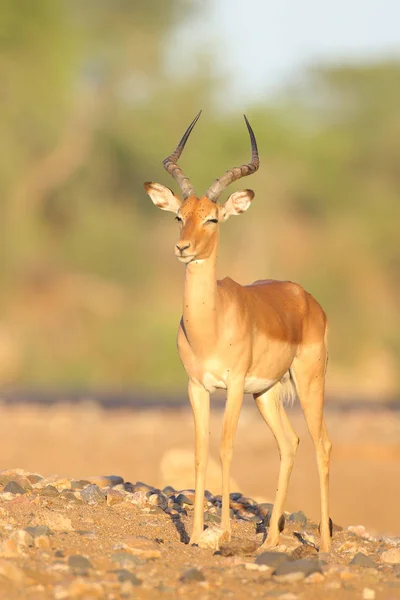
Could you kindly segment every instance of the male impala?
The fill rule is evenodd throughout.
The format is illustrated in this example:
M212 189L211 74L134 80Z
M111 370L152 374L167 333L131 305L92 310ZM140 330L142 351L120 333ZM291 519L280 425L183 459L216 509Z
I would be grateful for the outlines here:
M256 140L249 121L245 118L251 141L252 159L249 164L234 168L212 183L203 197L196 197L192 184L176 164L191 132L199 117L199 113L186 131L174 152L164 160L164 166L178 183L183 195L183 201L169 189L157 183L145 183L145 188L156 207L176 213L180 228L180 238L175 247L175 256L186 265L184 291L183 314L178 333L178 351L189 378L188 390L195 421L195 492L194 525L190 543L199 543L204 523L203 505L209 438L210 393L218 389L227 389L220 455L222 467L222 511L221 528L230 534L229 495L230 468L233 451L233 443L244 393L252 393L262 416L276 437L281 459L278 486L267 537L262 547L269 548L279 544L279 524L291 472L299 440L290 423L283 407L283 401L298 396L315 446L320 484L321 508L321 551L330 551L330 523L328 509L328 490L330 443L323 418L324 384L327 359L327 319L318 302L299 285L286 281L264 280L243 287L228 277L220 281L216 281L216 264L220 224L233 215L238 215L248 209L255 193L248 189L232 193L224 204L216 204L221 192L232 182L257 171L259 162Z

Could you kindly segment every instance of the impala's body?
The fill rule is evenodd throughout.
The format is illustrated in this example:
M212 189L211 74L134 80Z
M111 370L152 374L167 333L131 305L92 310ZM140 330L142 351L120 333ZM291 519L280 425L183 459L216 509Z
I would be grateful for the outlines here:
M327 551L330 547L330 526L328 512L328 483L330 444L323 419L324 385L327 356L327 319L318 302L297 284L270 280L259 281L245 287L228 278L216 281L216 266L219 231L219 225L233 215L246 211L255 195L250 189L233 193L222 206L216 202L221 191L232 181L255 171L258 167L258 155L255 137L247 120L252 146L252 163L232 169L215 181L203 197L197 198L190 183L176 164L199 114L186 132L174 153L164 161L165 167L179 183L184 196L183 202L169 189L155 183L148 183L144 186L157 207L176 213L181 229L180 238L174 249L177 258L186 265L184 292L183 314L178 333L178 350L189 378L189 395L194 414L196 438L195 458L196 490L192 543L198 543L203 531L203 502L208 451L210 394L217 389L227 389L227 396L221 445L222 479L223 483L221 528L230 532L229 505L229 474L235 434L244 393L252 393L262 415L276 437L281 457L281 464L277 492L267 538L262 547L276 546L279 539L279 522L298 443L298 438L288 420L282 404L285 398L299 397L316 450L321 489L321 549Z

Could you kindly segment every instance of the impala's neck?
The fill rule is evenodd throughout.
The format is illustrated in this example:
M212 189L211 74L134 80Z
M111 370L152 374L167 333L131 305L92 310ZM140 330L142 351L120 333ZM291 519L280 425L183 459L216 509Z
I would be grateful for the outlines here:
M215 346L217 338L217 291L216 270L217 244L211 255L206 259L191 262L186 266L185 277L183 311L183 324L187 338L195 353L207 353Z

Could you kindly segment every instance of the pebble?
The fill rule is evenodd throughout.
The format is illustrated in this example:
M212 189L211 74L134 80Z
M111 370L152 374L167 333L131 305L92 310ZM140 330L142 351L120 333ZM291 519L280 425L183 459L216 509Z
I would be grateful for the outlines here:
M305 583L314 584L323 583L325 580L325 576L320 572L314 572L307 576L304 581Z
M51 548L51 544L50 539L47 535L39 535L41 536L36 536L34 539L34 543L35 547L42 550L46 550Z
M148 496L148 500L151 505L158 507L164 510L168 508L168 499L166 495L160 492L161 493L155 493Z
M199 547L205 549L209 548L218 551L221 544L229 541L229 533L225 530L218 528L209 527L209 528L203 531L200 537L198 544Z
M265 573L267 573L267 572L272 575L273 569L273 568L266 565L261 565L254 563L244 563L244 566L246 570L253 571L257 571Z
M15 564L7 560L0 559L0 576L6 579L11 581L16 584L20 585L24 583L25 579L25 575L22 569Z
M120 503L124 501L124 496L121 492L114 489L111 489L107 491L106 500L107 506L112 506L116 504Z
M134 586L138 586L142 584L142 580L138 578L135 574L126 569L120 569L114 572L117 574L118 580L122 583L128 581Z
M59 496L59 492L55 486L49 484L44 487L40 489L40 494L44 496L53 497L57 497Z
M75 571L88 571L88 570L93 568L91 563L87 557L80 555L71 555L68 559L68 563L69 567Z
M358 552L353 558L350 562L350 565L354 566L358 566L366 568L376 568L376 563L368 556L361 552Z
M308 520L306 516L302 510L289 514L288 522L292 522L298 524L303 527L307 526Z
M20 484L15 481L10 481L4 488L3 492L8 492L12 494L21 494L21 495L26 493L26 491Z
M221 544L220 548L220 552L222 556L227 557L237 555L239 554L242 555L254 554L258 547L257 541L253 540L240 540L232 539L231 541ZM259 564L259 566L267 566L265 565ZM250 564L255 564L254 562Z
M109 475L105 476L97 476L91 477L89 482L96 485L101 488L106 487L113 487L117 485L121 485L124 483L124 479L122 477L114 475Z
M33 537L29 532L25 530L19 529L14 532L11 537L12 540L15 540L16 544L20 547L33 547L34 545L34 541Z
M194 499L190 499L187 495L180 493L175 499L175 503L180 506L187 507L192 507L194 504Z
M37 526L30 526L25 528L25 532L27 532L33 537L45 536L50 534L50 530L48 526L44 525L39 525Z
M144 483L139 481L132 485L127 482L131 487L133 492L139 492L137 491L145 492L154 491L155 488Z
M322 569L321 564L319 560L311 559L301 559L299 560L282 562L278 564L273 574L273 578L280 583L293 583L301 580L315 572L321 573Z
M203 572L196 568L190 568L181 575L180 580L182 583L186 583L195 581L198 582L202 582L206 581L206 579L203 573Z
M81 499L86 503L91 505L99 503L104 502L105 498L104 494L99 487L95 484L91 484L85 488L81 490L80 495Z
M358 536L363 538L364 539L369 539L370 535L367 531L365 527L361 525L356 525L358 526L350 526L347 528L350 533L353 533Z
M289 556L282 552L276 552L268 551L264 552L257 557L255 563L261 565L265 565L270 566L275 568L282 563L284 563L290 560Z
M115 549L120 549L127 550L134 555L144 559L155 559L161 557L161 552L158 547L157 543L150 539L145 537L140 536L136 537L127 538L121 542L116 545Z
M72 531L73 529L71 520L62 514L63 513L51 512L49 511L41 515L41 521L43 521L47 527L54 531Z
M388 550L387 550L382 553L380 558L383 562L387 564L394 565L400 564L400 548L392 548Z
M87 480L72 480L71 483L71 489L76 490L80 490L87 486L91 484L91 482Z
M138 506L139 507L145 507L149 505L148 498L145 492L143 491L135 491L135 492L126 496L126 501L127 501Z
M363 600L375 600L376 596L376 592L373 589L365 587L362 592L362 596Z
M113 562L117 562L121 566L126 567L130 567L133 565L137 565L144 564L144 561L137 556L133 555L128 552L115 552L110 557Z

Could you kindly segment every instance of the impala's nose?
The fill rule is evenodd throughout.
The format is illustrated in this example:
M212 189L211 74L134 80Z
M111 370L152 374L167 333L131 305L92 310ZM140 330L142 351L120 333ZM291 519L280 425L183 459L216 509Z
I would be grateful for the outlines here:
M191 246L191 243L188 241L181 241L176 244L176 248L177 252L181 254Z

